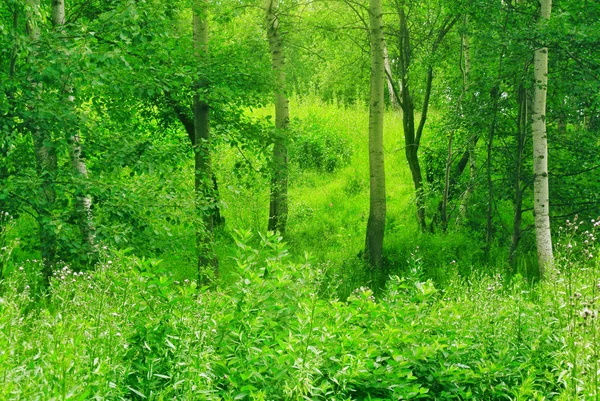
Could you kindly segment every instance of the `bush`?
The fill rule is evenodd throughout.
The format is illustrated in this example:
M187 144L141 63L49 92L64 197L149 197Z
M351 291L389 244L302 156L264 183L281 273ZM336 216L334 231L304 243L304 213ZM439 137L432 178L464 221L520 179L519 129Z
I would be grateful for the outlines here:
M289 149L290 161L298 166L301 170L313 170L324 172L331 173L349 164L353 153L353 149L351 143L340 135L337 131L331 129L324 125L314 118L310 118L301 123L299 122L294 123L292 140Z

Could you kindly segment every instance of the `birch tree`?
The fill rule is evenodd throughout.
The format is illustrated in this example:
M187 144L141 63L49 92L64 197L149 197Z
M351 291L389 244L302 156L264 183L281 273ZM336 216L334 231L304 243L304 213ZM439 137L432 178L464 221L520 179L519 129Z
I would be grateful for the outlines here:
M546 269L553 264L553 254L549 215L548 155L548 150L546 124L546 103L548 76L548 47L542 46L534 51L534 77L535 81L532 117L534 192L534 203L535 225L538 263L540 278L544 278ZM540 0L541 7L539 25L543 26L550 17L552 0Z
M370 180L370 208L366 234L365 255L370 266L380 268L382 264L382 258L386 213L386 200L383 137L383 120L385 107L384 100L385 71L383 27L382 16L382 5L381 0L370 0L369 7L369 32L371 52L370 103L369 112L369 158Z
M32 135L37 174L41 181L41 200L37 209L37 219L40 243L40 252L43 263L42 274L45 279L49 279L56 258L57 246L56 236L53 229L52 210L56 202L56 191L54 182L57 171L57 153L49 131L43 125L36 114L32 112L32 118L28 123L28 128ZM28 0L27 30L32 50L29 58L36 58L40 35L40 0ZM32 88L34 101L41 101L42 83L33 83ZM30 106L32 110L36 110L35 104Z
M288 213L288 158L286 140L286 131L289 125L289 103L286 92L285 58L283 51L283 43L280 31L279 22L278 0L266 0L265 6L266 14L266 28L271 56L272 67L275 78L274 100L275 104L275 125L276 131L274 140L272 160L272 172L270 196L270 205L268 231L279 231L282 235L285 231Z
M70 158L74 176L81 179L82 183L81 188L75 196L75 210L79 228L84 243L86 244L88 252L93 255L98 251L95 242L95 227L93 222L92 207L92 199L88 192L88 186L87 184L88 176L86 163L83 155L80 135L76 132L68 136ZM56 30L63 29L65 22L65 5L64 0L53 0L52 5L52 19L53 25ZM71 113L75 113L74 98L74 90L69 81L69 77L65 76L62 83L63 97L61 101ZM71 127L71 131L76 131L77 127Z

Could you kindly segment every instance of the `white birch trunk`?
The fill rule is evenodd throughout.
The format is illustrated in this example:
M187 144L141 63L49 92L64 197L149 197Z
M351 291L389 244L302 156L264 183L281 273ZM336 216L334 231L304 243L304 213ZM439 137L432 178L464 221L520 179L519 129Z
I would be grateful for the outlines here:
M548 47L543 47L536 50L534 56L534 76L535 80L533 109L532 115L534 186L534 205L537 253L540 278L544 278L546 269L553 265L553 258L552 241L550 228L549 209L548 162L548 152L546 122L546 105L548 65ZM551 11L551 0L541 0L540 25L544 24L550 17Z
M87 183L88 177L86 162L83 156L80 135L74 134L69 137L70 144L69 151L74 175L83 181L84 194L77 194L75 198L75 206L80 232L90 254L94 255L98 251L95 239L95 226L93 222L92 205L92 199L88 192L88 187ZM52 18L54 27L60 29L65 23L65 5L64 0L52 0ZM73 87L68 81L68 77L64 77L66 81L63 94L67 95L65 101L70 103L68 107L74 111L74 104Z
M370 179L370 209L366 235L365 253L366 259L372 267L381 268L386 214L386 201L383 135L385 70L384 45L382 15L382 0L370 0L369 7L371 57L370 98L369 131L369 157Z
M391 105L392 105L393 109L399 109L399 105L398 100L395 95L395 93L392 79L393 75L392 74L387 47L385 40L383 40L384 68L385 66L386 79L390 101Z

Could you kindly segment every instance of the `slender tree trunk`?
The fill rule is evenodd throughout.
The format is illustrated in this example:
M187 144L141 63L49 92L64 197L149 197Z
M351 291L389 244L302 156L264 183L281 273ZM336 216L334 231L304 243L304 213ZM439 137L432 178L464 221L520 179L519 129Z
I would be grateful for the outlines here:
M56 200L56 194L54 181L57 170L57 154L50 133L41 127L37 115L28 123L32 135L37 173L41 180L42 198L39 203L37 220L40 240L40 252L43 264L42 275L47 283L52 273L52 269L56 261L57 242L54 232L53 210ZM32 52L30 57L35 58L40 34L39 26L40 22L39 12L40 0L28 0L27 30L32 46ZM38 94L38 101L42 102L38 92L42 90L40 85L34 85L32 90Z
M94 261L97 257L98 249L95 237L95 225L93 220L92 205L92 199L89 193L88 175L86 163L82 151L80 136L76 134L71 136L70 150L71 162L74 174L80 178L82 182L80 186L83 190L76 195L75 202L76 211L80 233L90 255L90 261Z
M519 111L517 121L517 152L515 160L515 175L514 180L515 202L514 207L513 230L511 245L509 253L509 263L514 269L516 261L516 253L522 234L521 226L522 218L523 190L521 186L522 176L522 163L523 165L528 112L527 107L527 94L525 89L522 85L519 89Z
M476 149L476 144L478 140L478 136L473 140L468 142L467 149L469 168L469 182L460 203L459 211L459 215L462 220L467 219L468 209L468 205L473 192L476 176L476 157L475 153ZM463 99L469 92L471 69L470 37L467 31L461 35L461 53L462 57L461 64L463 79L463 90L461 96ZM464 21L465 29L468 30L468 16L464 16Z
M447 209L449 196L450 184L450 175L453 155L452 150L453 135L451 134L449 138L448 145L448 151L445 170L444 185L444 190L442 198L441 211L440 215L441 219L441 227L443 232L447 231L448 222Z
M401 106L403 113L403 122L405 145L405 152L411 173L415 190L415 196L418 225L423 232L427 230L423 178L418 156L418 152L424 127L427 120L428 110L433 80L433 65L428 65L421 114L418 125L415 124L415 108L411 93L411 88L409 84L409 73L411 62L411 55L412 51L410 33L404 8L405 4L403 0L396 3L396 9L399 21L399 50L400 54L399 61L400 79L402 87L401 96ZM437 35L431 46L429 56L434 55L445 37L457 21L457 17L447 16L437 32Z
M92 205L92 199L88 192L88 176L86 163L83 155L80 138L79 134L72 134L69 139L70 147L69 147L71 163L74 175L82 181L81 190L75 195L75 210L77 217L78 224L83 241L86 245L91 261L93 261L97 252L97 247L95 243L95 226L93 222ZM65 23L65 5L64 0L52 0L52 10L53 24L56 29L60 29ZM74 111L73 100L73 88L69 83L69 77L63 77L64 81L64 96L66 94L65 105Z
M383 245L386 215L386 200L383 137L383 120L385 107L384 98L385 72L382 12L382 5L381 0L369 0L369 18L371 57L370 100L369 127L369 157L370 179L370 210L366 233L365 252L366 259L372 268L382 268Z
M493 235L493 227L494 193L492 177L492 164L493 142L494 142L497 120L499 93L498 87L494 87L491 92L492 108L492 118L488 132L487 145L486 172L487 189L488 193L486 217L486 246L485 251L486 257L489 260Z
M546 122L546 101L548 76L548 47L542 47L534 51L534 76L535 80L533 108L532 115L534 186L534 206L537 252L540 278L544 278L546 269L553 265L553 259L552 241L550 228L549 209L548 162L548 152ZM552 0L541 0L540 21L540 27L550 18Z
M197 229L196 239L198 251L198 270L200 279L203 279L203 271L207 266L212 267L216 276L218 276L218 263L214 249L214 240L213 236L214 226L214 214L215 203L213 187L211 156L211 140L209 122L210 107L205 100L201 98L199 93L202 88L206 89L206 82L196 82L196 91L193 98L194 132L195 178L195 192L197 213L201 217L203 224L202 228ZM193 4L193 30L194 52L198 62L208 53L208 19L207 0L195 0Z
M285 233L288 213L288 159L286 137L289 124L289 103L286 92L285 58L283 51L283 42L279 29L278 0L266 0L265 6L266 12L266 28L271 56L272 67L275 77L275 88L274 92L276 133L274 140L272 163L272 171L268 231L279 231L281 235Z
M384 63L385 71L387 79L386 79L388 90L389 95L390 103L395 110L399 109L399 105L398 100L395 94L394 85L392 78L392 73L387 46L385 40L383 41Z
M399 47L400 51L400 79L402 87L401 95L402 101L401 105L403 113L403 126L405 145L405 154L410 169L415 191L415 197L417 217L417 222L422 232L426 231L426 225L424 201L423 180L421 169L418 157L418 152L420 140L420 135L416 132L415 125L415 112L414 103L411 94L408 75L411 62L411 48L410 37L404 9L403 3L398 6L398 11L400 27L399 37L400 41ZM432 77L431 67L427 78ZM422 110L425 114L427 110Z

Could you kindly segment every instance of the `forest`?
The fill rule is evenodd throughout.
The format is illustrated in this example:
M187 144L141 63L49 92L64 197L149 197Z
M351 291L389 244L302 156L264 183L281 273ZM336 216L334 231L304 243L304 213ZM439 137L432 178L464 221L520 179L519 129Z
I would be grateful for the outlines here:
M3 0L0 4L0 400L513 400L600 400L600 243L600 1L576 0Z

